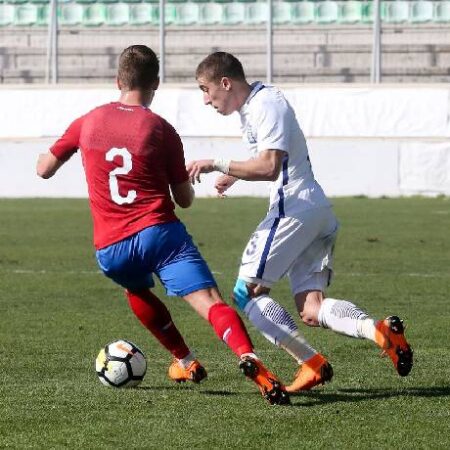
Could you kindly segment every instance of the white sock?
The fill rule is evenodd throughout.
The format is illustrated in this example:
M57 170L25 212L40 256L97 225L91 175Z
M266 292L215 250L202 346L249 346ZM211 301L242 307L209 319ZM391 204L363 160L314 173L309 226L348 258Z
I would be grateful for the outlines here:
M322 327L327 328L339 333L352 337L369 339L375 342L375 324L373 319L368 316L365 312L349 301L327 298L322 303L318 317L319 323Z
M366 319L358 320L358 332L361 338L363 338L376 342L375 337L375 331L376 331L374 319L367 317Z
M300 364L304 361L309 359L317 353L307 342L303 336L299 333L296 323L292 317L282 306L266 295L262 295L249 301L245 308L244 312L254 326L272 343L282 348L294 358Z
M179 359L178 358L178 363L185 369L196 359L194 354L191 351L185 358Z
M253 353L243 353L240 357L240 359L245 359L245 357L249 357L253 359L259 360L259 359L256 354L252 352Z

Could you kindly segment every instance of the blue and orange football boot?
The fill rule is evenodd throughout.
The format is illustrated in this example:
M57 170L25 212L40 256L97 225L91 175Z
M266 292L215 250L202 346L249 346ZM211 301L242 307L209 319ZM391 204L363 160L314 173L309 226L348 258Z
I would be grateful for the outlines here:
M204 367L200 364L198 360L192 361L186 368L181 365L178 360L174 359L168 370L168 375L170 379L178 383L189 381L197 384L207 377L207 373Z
M375 324L376 330L375 339L377 344L382 348L383 354L387 354L392 361L397 371L400 376L407 376L411 371L413 364L413 351L405 338L403 322L398 316L391 316L379 321Z
M250 356L244 356L239 364L239 367L246 377L252 380L258 387L263 397L272 405L286 405L290 404L290 398L284 386L273 373L268 370L259 359L254 358Z
M286 387L287 392L291 393L309 390L318 385L322 385L331 380L333 376L333 369L324 356L320 354L316 354L308 360L304 361L298 370L292 383L292 384Z

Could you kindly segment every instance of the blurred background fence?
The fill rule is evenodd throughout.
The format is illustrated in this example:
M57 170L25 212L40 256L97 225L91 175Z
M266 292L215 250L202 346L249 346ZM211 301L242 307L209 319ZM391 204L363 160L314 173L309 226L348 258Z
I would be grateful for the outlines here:
M224 1L220 0L58 0L56 11L58 33L51 34L52 0L1 0L0 5L0 82L5 83L43 83L47 79L65 83L110 82L114 80L118 55L123 48L133 43L144 43L155 49L161 57L163 82L193 82L195 65L212 50L229 50L241 58L250 77L277 82L369 82L376 63L374 28L376 20L377 3L373 1L245 0ZM379 39L381 79L386 82L450 82L450 0L428 1L389 0L380 2L379 12L381 28ZM267 21L270 16L273 20L269 29ZM267 13L270 4L272 15Z
M242 160L246 155L239 138L239 122L236 116L222 117L203 105L201 93L195 86L194 72L198 63L211 51L229 50L242 60L250 82L256 79L281 84L299 119L308 141L315 174L329 195L397 196L402 195L450 195L450 0L321 1L255 0L69 0L0 0L0 141L0 194L9 197L34 196L86 196L80 159L76 157L71 163L75 169L49 182L40 182L33 172L37 153L46 149L73 119L97 105L118 98L114 84L119 53L127 46L140 43L151 46L160 56L163 81L152 108L172 123L183 138L187 159L224 156ZM266 186L241 182L230 195L267 195ZM197 189L199 195L214 195L213 177L207 178Z

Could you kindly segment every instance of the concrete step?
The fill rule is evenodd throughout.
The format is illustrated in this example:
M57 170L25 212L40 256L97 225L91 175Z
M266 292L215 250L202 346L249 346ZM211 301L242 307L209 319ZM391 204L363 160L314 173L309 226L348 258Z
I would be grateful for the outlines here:
M274 31L274 82L368 82L371 62L372 31L369 25L339 26L334 25L322 26L275 26ZM242 60L250 79L265 78L266 70L266 38L264 26L246 27L241 26L225 27L169 27L166 31L166 82L193 82L195 68L202 58L213 51L222 50L231 51ZM133 28L128 27L114 28L101 27L92 29L74 27L61 29L59 37L59 71L61 80L67 82L112 82L115 77L118 56L124 47L139 42L144 42L159 52L159 32L156 27ZM382 67L384 80L396 82L414 81L429 82L450 82L450 43L448 26L427 24L423 25L388 25L383 27L382 44ZM46 61L47 29L43 28L19 28L8 27L0 30L0 70L3 83L21 82L34 83L43 81Z

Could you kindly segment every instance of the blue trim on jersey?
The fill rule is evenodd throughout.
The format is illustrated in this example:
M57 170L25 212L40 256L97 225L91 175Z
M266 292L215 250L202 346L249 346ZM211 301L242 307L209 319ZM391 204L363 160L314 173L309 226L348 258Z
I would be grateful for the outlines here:
M252 89L252 90L249 95L249 96L246 101L246 104L248 104L253 97L259 92L266 87L262 82L258 81L251 85Z
M279 217L275 219L268 236L263 252L259 266L257 271L256 278L257 278L261 279L263 275L265 268L266 263L268 254L270 250L271 244L272 244L275 233L280 221Z
M261 84L258 88L253 94L253 96L257 94L260 91L266 87L265 85L261 83Z
M285 217L284 200L284 186L286 186L289 180L288 173L288 165L289 155L285 154L283 158L282 167L282 171L283 177L282 182L282 186L278 189L279 201L278 207L279 211L279 217Z

